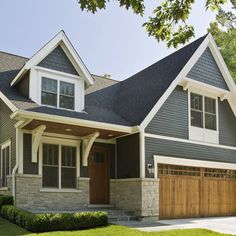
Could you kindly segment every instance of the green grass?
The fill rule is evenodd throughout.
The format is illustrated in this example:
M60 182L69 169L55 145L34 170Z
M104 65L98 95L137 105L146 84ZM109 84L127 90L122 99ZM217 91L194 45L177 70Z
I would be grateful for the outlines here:
M20 227L19 227L16 225L15 225L4 219L0 218L0 235L3 236L12 236L25 235L30 233L28 232Z
M3 236L17 236L21 235L34 236L86 236L224 236L222 235L227 236L226 235L218 233L203 229L194 229L180 230L176 230L157 232L148 233L135 230L127 227L111 225L107 227L105 227L94 229L78 231L69 231L53 232L36 234L30 233L15 225L1 218L0 219L0 235Z

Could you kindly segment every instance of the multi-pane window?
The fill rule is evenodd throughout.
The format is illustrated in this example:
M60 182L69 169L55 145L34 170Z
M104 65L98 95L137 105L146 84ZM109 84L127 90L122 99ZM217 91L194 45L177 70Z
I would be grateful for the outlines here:
M75 96L75 88L74 84L66 82L60 81L55 80L53 79L42 77L42 82L41 89L42 87L41 96L41 104L57 107L74 110Z
M57 80L47 78L43 77L42 80L42 87L41 102L42 104L47 105L53 106L57 107Z
M10 142L9 144L2 146L1 150L0 167L0 186L2 187L6 187L7 185L7 176L10 175L10 171L11 167L10 165L11 161L10 154Z
M61 187L64 188L76 188L76 149L75 147L63 146L61 148Z
M216 130L216 100L208 97L205 97L205 128L213 130Z
M43 187L56 188L76 188L76 182L77 184L76 178L77 174L76 161L76 147L70 146L59 145L49 144L43 144L43 166L42 164L43 169L42 173L43 175Z
M212 98L206 97L193 93L190 94L191 104L191 125L196 127L210 129L212 130L216 130L216 100Z
M43 144L43 187L53 187L58 188L59 186L59 146L57 145L47 144Z
M74 109L74 84L68 83L69 82L64 82L60 81L60 106L61 108Z
M194 126L202 128L203 126L203 101L202 103L203 98L202 96L192 93L191 94L191 125Z

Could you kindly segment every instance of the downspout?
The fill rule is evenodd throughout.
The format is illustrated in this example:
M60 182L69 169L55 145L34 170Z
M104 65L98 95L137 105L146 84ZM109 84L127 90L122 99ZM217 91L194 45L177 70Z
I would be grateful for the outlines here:
M14 204L15 204L16 196L16 180L15 178L16 172L19 166L19 157L20 159L19 150L19 130L20 126L26 121L21 121L23 120L19 121L15 124L16 132L16 163L12 171L12 192L14 200Z

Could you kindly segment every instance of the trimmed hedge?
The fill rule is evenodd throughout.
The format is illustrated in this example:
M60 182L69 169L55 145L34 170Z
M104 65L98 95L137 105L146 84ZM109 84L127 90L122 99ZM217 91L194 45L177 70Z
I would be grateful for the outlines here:
M3 217L16 224L32 232L44 232L55 231L74 230L78 230L99 227L108 225L107 213L103 212L84 212L71 214L69 213L63 214L59 213L53 214L34 214L15 207L16 206L6 205L2 207L1 213L2 217Z
M0 209L1 209L3 205L14 205L14 201L13 196L7 195L0 195Z

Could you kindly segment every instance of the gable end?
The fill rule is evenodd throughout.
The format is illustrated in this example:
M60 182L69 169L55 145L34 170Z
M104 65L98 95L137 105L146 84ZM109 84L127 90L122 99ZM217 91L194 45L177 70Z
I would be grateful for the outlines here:
M229 91L229 89L216 62L208 46L203 53L190 71L187 76L188 78L196 80L219 88L224 89Z
M78 74L76 70L61 47L59 44L48 56L46 56L38 65L38 66L46 68L71 74L75 75L79 75Z

